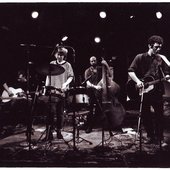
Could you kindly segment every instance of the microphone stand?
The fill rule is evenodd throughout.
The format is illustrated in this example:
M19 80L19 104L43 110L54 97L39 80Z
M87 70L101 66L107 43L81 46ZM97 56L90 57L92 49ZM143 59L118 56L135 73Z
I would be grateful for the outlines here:
M73 118L72 116L73 122L73 139L72 139L69 141L67 142L69 142L73 140L73 150L77 150L76 145L76 120L75 122L76 114L75 112L76 108L75 110L76 98L75 94L76 86L75 79L74 77L73 88L73 98L72 102L73 110ZM73 47L69 46L64 46L62 47L71 48L73 52L73 61L75 67L75 51Z

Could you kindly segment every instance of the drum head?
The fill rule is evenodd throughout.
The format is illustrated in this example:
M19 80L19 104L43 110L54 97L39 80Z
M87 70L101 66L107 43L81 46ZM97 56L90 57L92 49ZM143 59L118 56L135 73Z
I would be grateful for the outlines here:
M69 95L73 95L75 91L75 94L86 94L87 93L87 89L86 88L82 86L78 86L78 87L73 88L75 87L71 87L68 91Z
M73 88L73 87L69 89L67 94L66 101L68 110L81 110L85 108L88 108L89 104L89 98L87 94L86 88L81 86L77 87ZM75 101L73 101L73 98L75 94Z

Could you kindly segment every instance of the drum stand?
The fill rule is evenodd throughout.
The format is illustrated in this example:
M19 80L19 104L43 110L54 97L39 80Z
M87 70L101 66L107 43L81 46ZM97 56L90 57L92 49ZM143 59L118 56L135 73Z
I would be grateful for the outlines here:
M91 145L93 143L79 136L79 128L76 124L76 108L75 110L76 106L76 99L75 88L74 86L73 93L73 98L72 102L73 110L73 114L72 118L73 122L73 138L69 141L68 142L74 141L73 142L73 149L76 150L77 150L76 144L77 142L77 144L83 142L83 141L87 142ZM77 128L77 136L76 133L76 126Z

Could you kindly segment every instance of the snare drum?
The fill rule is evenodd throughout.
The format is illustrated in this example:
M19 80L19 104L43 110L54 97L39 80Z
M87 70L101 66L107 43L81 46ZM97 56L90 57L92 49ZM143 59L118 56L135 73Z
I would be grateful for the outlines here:
M87 91L85 87L80 86L78 87L73 88L73 87L68 90L67 95L67 101L68 105L72 105L76 104L74 105L79 108L88 106L89 104L89 98L87 94ZM73 103L73 97L75 93L75 103Z

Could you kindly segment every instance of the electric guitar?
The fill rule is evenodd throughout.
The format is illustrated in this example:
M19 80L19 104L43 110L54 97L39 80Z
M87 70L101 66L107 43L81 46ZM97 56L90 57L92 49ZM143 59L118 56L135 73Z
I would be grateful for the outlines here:
M24 91L20 88L14 89L16 88L10 87L9 86L9 90L14 94L13 96L9 96L9 95L6 90L3 91L1 96L2 102L5 102L3 103L8 102L11 101L9 100L16 98L14 99L19 99L26 98Z
M170 79L170 77L165 77L161 79L156 80L151 76L147 76L149 77L145 77L142 81L144 82L144 88L138 88L135 81L132 80L132 79L127 82L126 86L127 90L127 94L130 99L134 100L139 98L142 94L146 93L150 93L154 91L155 87L154 85L162 81L164 81Z

